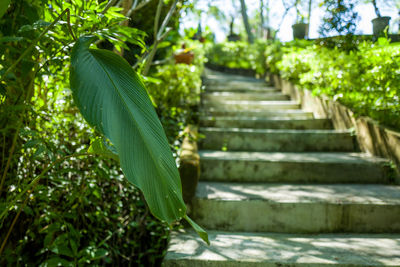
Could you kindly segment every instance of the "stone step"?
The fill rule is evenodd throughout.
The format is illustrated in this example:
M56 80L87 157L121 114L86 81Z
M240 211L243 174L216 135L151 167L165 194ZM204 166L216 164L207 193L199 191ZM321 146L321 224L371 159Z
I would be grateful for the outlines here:
M212 79L208 78L203 79L203 85L235 85L233 86L237 85L256 86L268 86L268 85L265 81L249 78L238 78L230 76L226 76L228 77Z
M321 153L316 153L306 152L300 153L258 152L230 152L206 150L199 150L201 168L201 179L215 181L272 182L309 183L386 183L390 182L392 178L388 160L369 156L361 153Z
M230 92L251 93L256 92L261 93L272 93L281 92L281 90L276 88L267 86L263 84L259 84L239 83L229 83L227 84L219 85L215 84L211 85L206 85L205 88L205 92Z
M200 145L201 149L231 151L262 151L297 152L304 152L308 151L321 152L349 152L355 150L355 140L350 131L326 130L304 130L278 129L258 129L220 128L209 127L205 128L200 128L200 132L206 137L200 141Z
M265 129L295 129L299 130L310 129L331 129L333 128L331 120L327 119L272 119L260 117L223 117L202 116L200 119L200 125L204 127L215 127L226 128L235 127L242 128Z
M400 186L395 186L371 184L370 185L350 184L345 185L341 184L308 185L292 184L264 184L201 182L198 185L192 208L192 216L195 221L207 229L214 229L232 231L293 233L332 233L336 232L353 233L400 233Z
M208 108L207 110L202 109L203 115L214 116L214 117L219 116L225 116L229 117L236 116L237 118L246 117L261 117L270 119L272 118L276 119L278 118L283 119L287 119L291 118L296 119L310 119L314 117L313 113L304 111L299 109L289 110L242 110L238 111L228 110L224 110L213 108Z
M229 100L221 103L212 101L203 101L202 104L203 108L207 109L210 108L215 108L219 110L238 111L245 110L243 111L250 110L287 110L300 109L301 105L294 101L251 101L233 100Z
M312 235L265 233L237 233L208 230L211 246L207 246L192 230L182 230L172 234L167 254L164 260L164 267L180 266L203 267L241 267L276 267L280 266L295 267L354 267L377 266L400 266L400 234L328 234Z
M217 83L222 84L228 83L231 82L248 82L255 83L266 84L264 80L259 79L252 77L241 76L229 74L210 74L212 75L207 75L203 80L203 84Z
M280 92L261 93L257 92L244 93L236 92L215 92L211 93L203 93L201 96L202 99L208 101L212 101L218 103L220 103L229 100L246 100L250 101L255 100L265 101L270 100L289 100L289 96L285 95Z

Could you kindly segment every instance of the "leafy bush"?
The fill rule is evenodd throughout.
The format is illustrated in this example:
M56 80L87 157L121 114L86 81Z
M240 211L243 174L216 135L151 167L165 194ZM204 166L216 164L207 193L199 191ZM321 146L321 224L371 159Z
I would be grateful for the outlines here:
M197 117L197 108L200 98L201 75L205 59L203 45L197 41L184 40L175 47L180 47L183 41L194 54L194 59L193 64L189 65L185 64L177 64L171 62L157 67L155 72L151 74L152 78L148 79L147 86L150 95L153 100L156 110L170 139L170 143L173 144L172 149L176 153L180 146L184 127L190 123L196 123Z
M164 254L169 234L169 226L160 222L151 216L140 193L122 174L117 164L109 159L84 156L63 161L45 175L31 192L27 201L6 246L0 261L1 266L27 265L32 266L65 266L88 265L92 266L115 265L138 265L151 266L160 264ZM36 115L34 125L25 126L21 131L24 153L20 158L17 177L7 183L7 198L8 202L16 198L20 191L35 173L41 172L51 159L64 157L72 152L85 153L90 140L96 136L73 106L69 105L72 99L68 92L61 92L52 111L45 107ZM17 212L17 204L1 223L2 239Z
M383 124L400 130L400 80L399 76L400 70L400 44L391 44L384 38L375 43L365 41L358 45L357 50L347 52L337 48L330 49L326 47L321 47L316 45L304 48L294 47L282 49L283 56L277 55L282 59L275 65L283 77L290 80L302 87L312 90L317 95L328 95L351 108L356 114L370 116Z
M250 69L255 70L258 74L263 74L265 69L264 63L265 64L264 52L267 43L262 41L258 41L250 45L246 42L242 41L236 42L229 42L219 43L212 46L207 50L206 56L209 62L218 65L224 66L230 68L235 68Z
M3 55L0 59L0 154L1 183L0 188L0 266L75 266L79 265L102 266L150 266L159 265L165 252L170 226L155 219L149 212L140 192L122 176L118 163L112 160L87 154L91 140L96 140L99 133L88 127L75 106L70 95L68 71L72 45L75 41L69 28L77 35L90 33L110 41L116 49L126 48L126 41L143 48L143 33L136 29L122 26L120 22L124 20L119 8L111 7L106 14L100 15L108 1L82 1L21 0L12 2L5 15L0 18L0 51ZM61 14L60 21L37 41L38 36ZM178 136L167 131L172 145ZM18 58L23 59L10 71ZM70 11L70 17L66 11L67 7ZM168 112L161 107L162 112Z
M278 74L280 73L280 68L277 64L281 61L283 56L288 53L291 49L302 48L312 45L312 42L305 40L296 39L296 40L290 42L284 43L277 41L272 42L267 45L264 51L264 54L266 62L266 66L267 70L269 73Z

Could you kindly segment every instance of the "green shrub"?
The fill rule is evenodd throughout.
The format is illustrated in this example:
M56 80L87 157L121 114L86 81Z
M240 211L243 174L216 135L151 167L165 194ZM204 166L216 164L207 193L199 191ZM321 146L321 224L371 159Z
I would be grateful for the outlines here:
M279 69L281 76L292 81L301 87L312 90L315 95L327 95L351 108L358 115L365 115L375 119L381 123L400 130L400 103L399 99L400 93L400 60L400 44L390 44L386 39L380 39L377 43L373 43L365 41L358 45L357 49L347 52L338 48L332 49L315 45L304 48L294 46L281 49L278 56L282 58L275 66Z
M264 51L266 47L267 43L263 41L258 41L250 45L246 42L242 41L236 42L226 42L215 44L208 49L206 55L209 62L217 65L224 66L229 68L233 68L250 69L255 71L260 74L264 74L265 68L264 63L265 65Z

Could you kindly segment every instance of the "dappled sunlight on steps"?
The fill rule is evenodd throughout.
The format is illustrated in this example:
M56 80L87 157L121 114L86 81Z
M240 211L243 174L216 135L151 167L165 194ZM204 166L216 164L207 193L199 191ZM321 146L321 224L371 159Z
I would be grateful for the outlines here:
M301 110L300 106L279 91L253 78L208 71L204 81L205 89L201 96L202 100L200 123L200 133L206 137L198 143L202 174L192 206L192 216L209 231L211 246L206 246L191 230L183 230L173 234L168 252L164 262L165 266L353 266L400 266L400 187L390 184L394 176L387 160L360 153L353 132L333 130L330 119L315 119L312 113Z

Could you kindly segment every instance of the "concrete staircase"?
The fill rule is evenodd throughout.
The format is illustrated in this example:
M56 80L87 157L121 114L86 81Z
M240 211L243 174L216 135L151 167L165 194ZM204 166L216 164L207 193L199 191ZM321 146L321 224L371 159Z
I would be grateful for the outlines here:
M388 160L376 158L358 152L354 134L350 131L338 131L333 129L330 120L313 118L313 114L302 110L300 106L274 88L269 87L261 81L252 78L229 75L214 72L205 78L206 89L202 96L201 132L206 138L199 143L202 174L194 201L191 215L196 222L209 231L211 246L205 244L189 229L173 234L164 263L165 266L353 266L400 266L400 186L390 185L392 179Z

